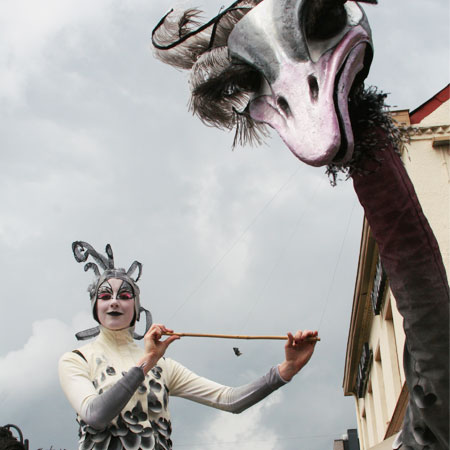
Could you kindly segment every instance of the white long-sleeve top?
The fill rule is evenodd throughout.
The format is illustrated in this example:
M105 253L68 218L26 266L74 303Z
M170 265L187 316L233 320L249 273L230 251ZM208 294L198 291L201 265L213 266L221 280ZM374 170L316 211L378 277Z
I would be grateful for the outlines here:
M274 367L264 376L250 384L235 388L224 386L197 375L170 358L161 358L146 376L136 364L144 354L144 350L134 342L131 329L115 331L101 327L101 332L95 340L81 347L75 352L64 353L59 362L59 375L62 388L69 401L77 413L80 426L80 450L119 449L135 450L172 449L170 416L168 406L169 395L183 397L210 406L235 413L240 412L264 398L285 383L279 374L278 369Z

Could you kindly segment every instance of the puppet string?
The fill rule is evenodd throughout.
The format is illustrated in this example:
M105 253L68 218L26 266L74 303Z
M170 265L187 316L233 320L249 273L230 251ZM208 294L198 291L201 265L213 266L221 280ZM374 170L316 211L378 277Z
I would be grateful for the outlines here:
M356 198L355 198L349 217L346 228L340 248L337 260L334 269L333 273L328 289L327 293L325 297L325 301L317 330L319 330L321 326L328 306L331 293L338 267L340 266L340 262L344 247L345 242L347 237L353 215L357 202Z
M168 321L171 321L178 313L190 300L200 289L226 257L246 235L251 228L268 208L279 194L289 185L291 181L299 171L302 166L299 166L288 178L283 184L258 212L247 226L241 233L232 243L229 247L209 270L196 286L174 312L170 317Z
M320 177L309 199L305 203L306 207L301 210L292 230L274 261L275 261L266 277L264 277L264 282L255 300L248 311L242 323L242 329L246 326L256 307L259 304L264 292L265 292L284 256L290 244L295 236L301 228L302 221L306 213L313 203L313 201L317 194L321 185L323 184L323 178Z

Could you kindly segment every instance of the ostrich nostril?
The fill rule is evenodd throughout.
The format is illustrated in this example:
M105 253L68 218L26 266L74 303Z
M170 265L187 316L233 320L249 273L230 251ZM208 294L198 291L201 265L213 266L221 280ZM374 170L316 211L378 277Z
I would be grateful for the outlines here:
M277 104L280 109L288 116L291 114L288 102L287 101L284 97L280 96L277 99Z
M310 75L308 77L308 82L310 90L310 96L312 101L315 102L317 101L319 94L319 88L316 76Z

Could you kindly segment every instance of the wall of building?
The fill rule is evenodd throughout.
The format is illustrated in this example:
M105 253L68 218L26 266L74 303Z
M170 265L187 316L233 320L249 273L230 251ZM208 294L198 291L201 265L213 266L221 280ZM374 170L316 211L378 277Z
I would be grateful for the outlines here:
M396 410L398 401L405 382L402 360L403 356L403 349L405 338L403 330L403 321L397 309L390 290L388 288L384 297L382 310L379 315L374 316L368 341L373 353L371 366L366 393L362 398L355 397L359 435L362 450L370 448L385 439L388 428Z
M450 217L450 147L448 143L448 138L450 134L450 101L447 101L419 123L412 127L411 143L408 147L408 151L404 153L402 157L406 168L413 182L421 204L425 214L428 219L438 241L448 275L450 267L450 235L449 231Z

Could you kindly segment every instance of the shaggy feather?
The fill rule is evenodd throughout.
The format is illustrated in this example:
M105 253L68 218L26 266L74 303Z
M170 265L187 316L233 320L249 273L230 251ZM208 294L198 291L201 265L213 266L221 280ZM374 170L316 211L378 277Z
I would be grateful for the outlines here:
M238 5L218 15L207 23L203 24L201 20L202 11L193 8L183 11L171 11L165 16L153 31L152 41L154 45L154 55L164 63L183 69L190 69L201 55L212 48L226 46L229 35L238 21L261 0L241 0ZM164 48L157 48L155 44L159 46Z
M265 140L270 134L267 125L261 122L258 122L251 118L247 108L244 112L240 113L236 111L234 116L235 124L235 136L233 142L233 149L239 144L240 146L244 146L248 144L254 146L263 144Z
M344 174L346 179L361 171L359 167L361 161L366 158L374 158L373 151L377 149L385 149L388 145L392 145L399 154L409 140L409 134L407 130L399 128L393 120L385 101L387 94L378 91L376 87L370 87L366 89L361 86L352 92L349 98L349 111L354 137L355 146L352 159L345 166L340 166L332 164L328 166L326 172L330 179L331 185L336 185L339 173ZM381 140L379 132L380 127L385 131L385 139Z
M259 88L261 75L249 66L233 64L229 59L226 47L218 47L202 55L192 69L190 82L192 94L189 108L207 125L229 130L236 128L236 133L233 145L249 143L262 143L262 135L267 135L264 124L254 122L246 111L251 95Z
M166 16L161 25L154 33L153 38L154 43L162 46L166 46L176 41L190 32L201 24L199 19L202 12L196 9L189 9L185 11L173 11ZM204 32L196 34L193 39L189 39L177 46L168 50L162 50L155 47L154 52L155 56L163 62L178 68L185 69L190 69L198 58L205 50L209 43L211 30L205 30Z

